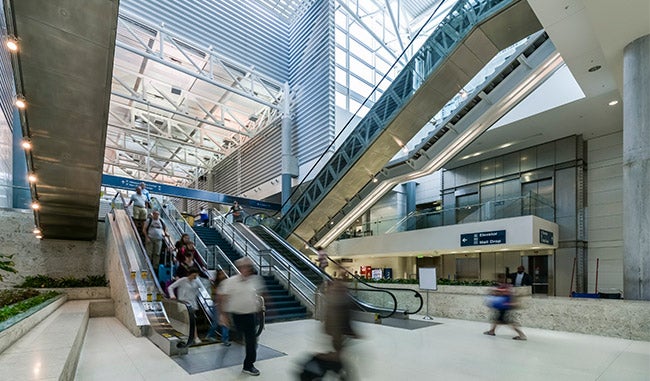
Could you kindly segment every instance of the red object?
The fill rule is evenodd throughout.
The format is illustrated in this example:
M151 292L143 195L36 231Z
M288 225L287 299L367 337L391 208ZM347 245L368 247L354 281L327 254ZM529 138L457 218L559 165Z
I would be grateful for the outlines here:
M596 263L596 268L595 285L595 293L598 293L598 283L599 265L599 258L597 258Z
M365 266L365 275L366 279L370 279L372 274L372 266Z

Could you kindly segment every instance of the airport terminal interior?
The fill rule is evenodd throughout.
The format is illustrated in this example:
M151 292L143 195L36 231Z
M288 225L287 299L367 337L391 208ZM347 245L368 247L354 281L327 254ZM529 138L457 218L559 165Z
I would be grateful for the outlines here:
M14 380L235 380L256 376L264 380L431 380L650 380L650 144L650 0L564 0L3 0L0 60L0 309L0 370ZM228 292L251 271L261 287L251 295L251 325L243 327ZM42 288L22 303L8 297L26 288ZM245 345L255 339L257 359L251 367Z

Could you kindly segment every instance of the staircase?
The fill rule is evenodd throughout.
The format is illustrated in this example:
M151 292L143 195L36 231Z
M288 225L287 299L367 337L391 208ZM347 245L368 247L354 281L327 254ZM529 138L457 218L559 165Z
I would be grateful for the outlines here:
M266 288L265 302L266 310L266 323L270 323L282 321L294 320L307 318L308 316L306 307L302 306L298 300L294 296L289 294L283 286L271 275L263 276Z
M307 309L292 295L271 275L263 276L266 289L265 301L266 309L266 323L271 323L279 321L284 321L300 319L304 319L308 317ZM242 257L226 239L221 236L221 233L214 229L200 226L194 228L196 233L207 246L217 245L232 262Z

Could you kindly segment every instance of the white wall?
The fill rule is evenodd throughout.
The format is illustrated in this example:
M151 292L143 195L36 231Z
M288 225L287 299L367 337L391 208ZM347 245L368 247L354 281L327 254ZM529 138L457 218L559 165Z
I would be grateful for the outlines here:
M416 188L416 199L418 204L428 203L441 199L441 189L442 183L441 179L442 175L442 171L437 171L432 174L415 180L419 184Z
M593 292L595 285L596 258L599 258L599 265L598 288L602 290L612 288L623 290L623 215L622 200L623 196L622 187L622 162L623 132L616 133L588 140L587 144L588 152L587 199L588 203L587 222L588 257L588 291Z
M1 287L10 287L21 282L25 276L34 275L46 275L57 278L62 277L69 277L82 278L89 275L105 275L104 258L105 254L104 229L104 223L99 223L97 241L41 240L36 239L32 231L34 227L33 212L29 210L11 209L0 209L0 252L4 255L14 255L13 259L18 274L2 273L5 280L1 283Z

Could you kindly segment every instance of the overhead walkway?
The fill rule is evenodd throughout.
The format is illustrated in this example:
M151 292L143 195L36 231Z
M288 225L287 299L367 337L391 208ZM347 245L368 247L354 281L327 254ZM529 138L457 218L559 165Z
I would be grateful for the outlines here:
M445 117L438 119L420 142L406 155L392 160L372 179L340 210L331 217L330 223L322 226L312 239L319 245L326 246L338 237L351 221L357 219L380 198L400 183L418 178L432 173L438 170L479 135L485 131L534 90L563 65L563 61L546 33L538 32L528 38L526 42L520 45L485 77L484 81L472 91L465 95L465 100L460 102L451 102L455 108Z
M290 207L273 229L285 238L289 238L294 245L300 244L291 235L314 242L315 235L325 226L333 223L332 218L348 204L371 181L377 177L385 166L421 129L451 99L499 52L543 28L525 0L461 0L457 4L378 100L324 167L300 193L291 199ZM467 144L475 135L466 138L459 143Z

